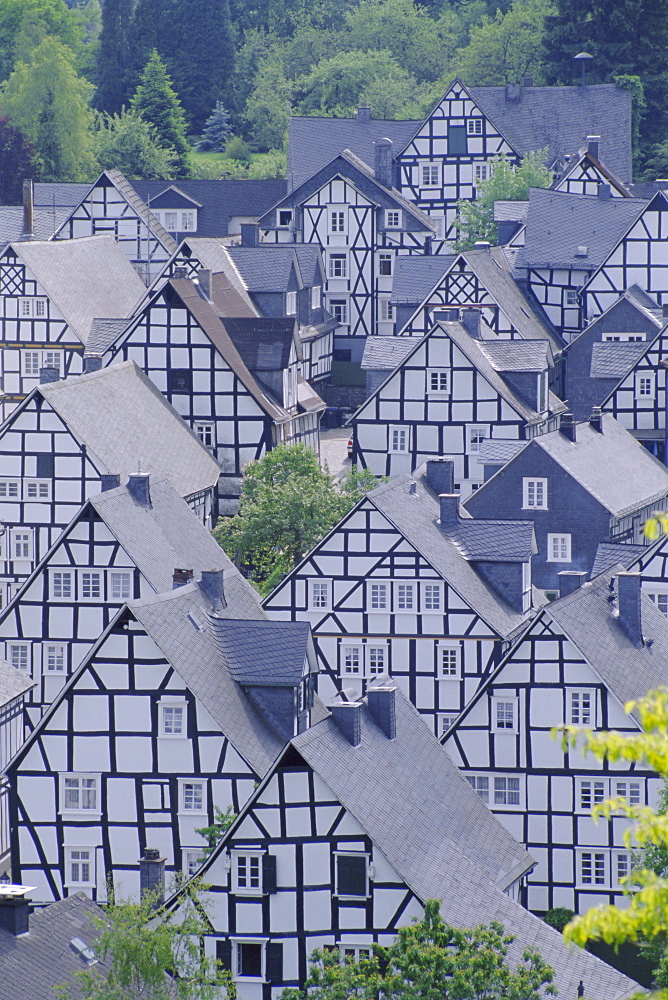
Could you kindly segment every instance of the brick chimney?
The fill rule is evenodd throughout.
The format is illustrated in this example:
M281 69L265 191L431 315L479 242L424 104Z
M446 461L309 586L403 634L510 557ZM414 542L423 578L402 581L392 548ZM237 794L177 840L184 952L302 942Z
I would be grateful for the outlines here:
M586 578L586 573L579 571L559 571L558 575L559 595L561 599L582 586Z
M101 486L101 492L106 492L120 486L120 474L101 474L100 478Z
M375 141L374 146L374 172L376 180L385 187L391 188L393 179L392 175L393 145L390 139L385 137Z
M84 374L88 374L102 369L102 358L98 356L86 356L84 359Z
M47 384L56 382L60 380L60 369L53 367L44 367L39 369L39 380L40 384Z
M154 897L155 905L159 905L164 902L165 888L165 858L161 857L159 849L146 847L143 856L139 859L140 875L140 896L145 899L147 895Z
M480 337L481 309L468 307L461 310L461 322L472 337L479 339Z
M34 192L32 179L24 179L23 184L23 221L22 240L30 240L34 238Z
M0 889L0 927L16 937L20 937L29 933L29 909L31 901L24 896L29 887L9 884L1 884Z
M241 242L241 247L255 247L259 246L259 224L255 222L240 224Z
M396 689L392 684L386 684L370 685L367 692L367 702L370 713L379 727L391 741L396 737Z

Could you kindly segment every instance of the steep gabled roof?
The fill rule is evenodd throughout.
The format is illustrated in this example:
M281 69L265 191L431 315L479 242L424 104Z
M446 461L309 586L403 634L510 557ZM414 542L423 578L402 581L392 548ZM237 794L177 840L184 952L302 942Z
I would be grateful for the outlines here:
M75 336L86 343L95 317L122 318L129 316L145 293L145 287L113 236L94 236L70 240L40 242L34 241L18 242L12 245L14 252L24 261L46 293L62 314Z
M603 269L616 246L623 242L624 238L639 224L642 217L651 212L656 211L663 212L668 211L668 192L660 190L648 201L642 202L642 210L634 217L630 218L624 230L614 244L606 246L606 252L597 263L595 270L587 279L581 291L585 292L598 273ZM650 230L643 221L641 227L641 239L658 240L658 236L652 236ZM623 199L609 199L615 202L621 202Z
M0 709L4 708L10 703L28 692L31 688L35 687L35 683L27 673L20 671L3 659L0 659Z
M366 338L361 367L366 370L381 370L392 371L402 363L415 346L411 337L392 337L370 336Z
M211 626L217 643L233 678L242 685L253 685L259 683L271 686L297 686L303 678L310 637L310 625L305 622L272 621L264 620L216 620L211 618Z
M85 444L92 458L98 458L110 472L119 473L123 480L137 471L137 463L141 462L142 472L162 472L183 498L212 488L217 483L220 472L219 466L194 433L149 379L132 360L91 373L37 386L3 426L7 428L36 396L41 396L61 418L76 438Z
M223 238L229 236L229 225L232 218L256 219L286 194L287 180L273 178L260 180L241 180L231 179L209 180L180 180L176 182L153 180L133 180L132 185L146 204L163 210L179 206L183 199L192 202L197 209L197 232L201 238Z
M290 277L294 267L299 279L301 275L294 244L261 244L255 248L236 245L224 247L223 252L232 262L243 282L244 286L251 294L265 292L286 293ZM311 256L317 256L320 248L314 245L311 250Z
M556 179L552 186L555 190L567 182L571 175L584 165L586 170L588 166L593 167L602 177L606 181L619 192L622 197L633 197L632 193L618 177L602 162L585 148L569 163L567 167ZM628 181L632 180L629 175Z
M627 569L631 567L638 557L642 555L647 555L650 550L647 546L624 543L617 543L603 542L598 545L591 573L591 580L621 564Z
M546 370L553 360L551 346L549 340L531 340L533 341L499 339L479 341L481 351L487 358L495 371L502 373L509 372L533 372L538 373Z
M408 254L396 256L394 262L391 301L398 305L419 305L425 301L440 284L456 259L458 255L429 255Z
M592 344L592 356L590 370L590 378L614 378L621 379L631 370L650 345L645 342L625 342L604 341Z

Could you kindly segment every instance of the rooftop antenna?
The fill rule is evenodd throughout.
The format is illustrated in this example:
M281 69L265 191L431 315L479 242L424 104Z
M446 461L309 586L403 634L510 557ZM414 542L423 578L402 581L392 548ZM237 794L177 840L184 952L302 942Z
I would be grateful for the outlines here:
M583 89L585 86L585 68L588 62L594 58L591 54L584 51L574 55L574 61L578 61L581 66L581 85Z

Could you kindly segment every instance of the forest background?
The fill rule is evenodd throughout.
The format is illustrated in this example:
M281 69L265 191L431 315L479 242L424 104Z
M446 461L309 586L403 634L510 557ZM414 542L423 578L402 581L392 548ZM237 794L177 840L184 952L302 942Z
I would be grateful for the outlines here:
M208 122L210 135L219 135L218 150L227 148L225 176L285 176L285 142L289 115L351 116L360 102L370 103L374 117L421 119L456 75L472 86L521 82L528 74L536 85L578 83L581 67L572 57L583 50L593 55L586 68L587 82L617 82L634 93L635 177L664 175L668 169L668 0L523 0L271 0L1 0L0 15L0 202L16 203L16 178L30 165L33 174L47 180L93 180L98 168L115 165L134 177L221 176L221 160L189 154Z

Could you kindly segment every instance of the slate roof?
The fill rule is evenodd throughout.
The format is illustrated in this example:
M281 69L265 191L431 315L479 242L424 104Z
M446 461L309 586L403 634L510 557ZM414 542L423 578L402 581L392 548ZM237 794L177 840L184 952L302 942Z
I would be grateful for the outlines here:
M474 563L478 561L489 562L528 561L536 550L533 521L490 521L476 520L461 515L456 526L441 526L441 530L454 542L467 560Z
M403 362L415 345L414 337L401 337L367 336L361 366L364 370L372 370L376 369L392 371Z
M129 319L121 319L95 318L92 322L85 353L88 356L102 356L128 326Z
M23 206L0 206L0 249L4 249L7 244L21 241L23 233ZM49 240L53 234L68 217L70 209L43 209L35 208L33 214L33 237L39 240Z
M289 125L288 164L288 190L294 190L344 150L348 149L370 166L374 165L374 142L380 138L389 138L393 143L395 154L406 146L422 122L372 119L366 121L356 119L305 117L291 117Z
M639 199L611 198L604 200L588 195L579 195L532 188L530 194L525 246L518 252L515 269L559 267L593 271L601 264L648 203ZM576 256L579 246L587 247L587 256Z
M283 293L287 291L288 283L295 259L297 259L298 276L304 278L302 264L307 278L302 282L307 285L314 275L320 252L318 245L287 244L261 244L257 247L246 247L235 245L224 247L223 254L230 258L242 280L244 286L250 293L272 292Z
M266 371L279 371L288 368L292 346L295 342L295 320L291 318L273 318L269 317L249 318L231 318L225 317L224 326L246 366L253 372Z
M511 221L525 223L527 219L529 201L506 201L498 200L494 202L494 221Z
M624 197L629 197L636 196L609 168L598 159L589 153L588 149L584 148L578 157L574 158L566 167L561 174L556 177L553 188L567 181L570 175L572 174L582 166L588 164L594 167L604 178L610 185L615 187L620 194ZM630 174L627 181L631 181Z
M395 257L392 287L391 301L396 304L409 304L420 305L432 292L445 276L453 263L457 259L457 255L399 255Z
M629 568L639 556L648 554L648 546L622 543L613 543L605 542L599 543L590 575L593 579L620 564Z
M471 96L483 112L517 151L522 154L548 148L546 163L550 165L565 155L576 156L587 136L600 135L599 149L601 158L624 182L632 180L631 139L631 97L629 92L611 83L585 86L521 87L519 100L508 100L506 86L468 87Z
M34 687L35 683L29 675L22 671L18 670L6 661L0 658L0 708L3 708L16 699L27 693L30 689Z
M590 378L622 378L630 371L647 349L649 345L644 342L625 342L604 341L592 344L592 357L590 369Z
M229 223L232 218L257 219L285 195L287 190L287 183L285 179L243 180L223 179L219 180L198 180L158 181L132 180L132 185L144 202L160 198L161 209L169 208L170 189L174 189L175 195L179 192L201 205L197 213L197 237L223 238L229 235ZM174 197L174 207L182 203Z
M219 466L194 433L144 373L132 360L92 373L38 386L5 423L6 428L38 393L49 403L79 441L85 443L91 457L98 459L109 472L120 474L122 481L137 470L138 461L144 473L162 472L183 498L213 488L219 477Z
M18 998L25 1000L44 1000L55 995L54 988L67 984L69 995L75 1000L83 996L71 974L89 969L86 961L71 947L71 941L77 937L93 949L97 931L93 922L94 918L103 916L103 910L82 892L77 892L30 914L29 934L17 937L4 929L0 929L0 991L5 999ZM101 959L90 970L104 976L110 969Z
M548 341L499 340L486 340L480 342L480 348L496 372L540 372L546 370L552 359L552 352Z
M534 437L528 444L528 448L539 447L596 498L613 515L626 514L668 494L668 469L661 463L609 414L603 414L603 433L594 430L587 421L576 424L576 444L558 430Z
M71 209L79 205L90 190L91 186L89 182L35 182L33 186L33 196L35 208L40 207L47 209L60 208Z
M311 627L305 622L247 621L215 621L212 617L211 624L215 638L232 677L242 685L283 686L296 687L304 676Z
M95 236L71 240L40 242L32 241L13 244L13 249L32 271L41 286L63 315L74 335L85 344L95 317L121 318L129 316L146 291L145 286L115 240L112 236Z
M483 464L504 464L516 456L528 443L526 440L490 438L485 438L481 444L479 449L478 460Z

